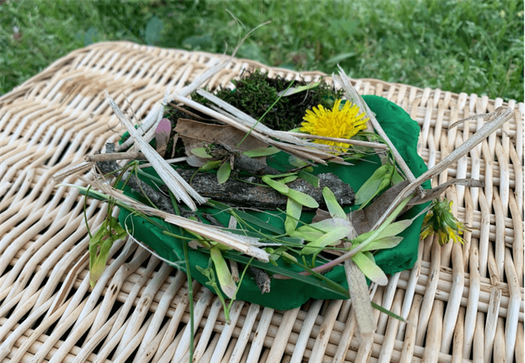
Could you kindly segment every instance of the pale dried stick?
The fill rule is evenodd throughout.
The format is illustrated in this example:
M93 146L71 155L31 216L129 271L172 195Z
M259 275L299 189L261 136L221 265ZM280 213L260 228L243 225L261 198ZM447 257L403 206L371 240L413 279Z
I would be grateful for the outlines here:
M139 135L142 136L146 133L158 123L162 118L164 108L161 103L156 103L141 124L138 125L136 130ZM133 145L135 141L131 136L125 141L121 144L116 147L116 151L119 152L127 149Z
M446 169L452 164L468 153L472 149L499 128L512 117L512 110L508 107L499 107L495 112L486 115L494 118L484 125L473 135L459 147L454 150L435 166L424 173L419 177L408 185L396 198L384 213L378 220L372 230L377 229L386 219L399 204L403 200L415 192L417 188L421 186L426 181L438 175Z
M183 162L187 160L189 158L185 157L180 157L178 158L168 159L164 160L169 164L173 164ZM153 165L150 163L146 163L144 164L140 165L137 167L141 169L143 168L150 167Z
M153 128L162 118L164 107L174 99L169 97L169 89L167 89L162 103L156 103L144 120L137 128L137 130L141 136L143 135ZM231 58L221 63L222 59L219 59L218 63L197 78L189 85L183 88L180 92L181 95L188 96L196 89L230 63ZM117 147L117 152L128 148L132 146L134 142L134 138L130 138Z
M190 111L171 102L170 101L169 105L174 108L181 112L185 113L191 117L197 120L202 121L206 121L206 119Z
M53 175L52 178L55 182L59 182L63 181L67 177L81 173L85 173L86 172L93 167L94 163L95 162L86 162L84 161L69 167Z
M139 152L130 152L126 153L109 153L89 155L85 156L84 160L88 162L93 162L114 161L128 159L134 160L139 159L145 159L144 154Z
M232 260L229 260L231 270L232 278L235 282L239 282L240 278L239 277L239 272L237 262ZM230 216L228 227L230 229L235 229L237 225L237 221L234 216Z
M409 181L409 182L413 182L416 178L387 135L384 131L368 106L352 85L349 79L342 68L338 65L340 72L340 79L343 87L347 93L347 97L357 105L360 109L364 111L367 117L369 117L373 127L377 133L381 136L390 148L393 154L395 160Z
M136 130L128 118L122 112L107 92L106 93L106 97L117 117L130 134L130 135L139 146L145 156L150 162L161 178L166 184L178 201L182 200L193 211L197 210L197 207L191 197L200 204L205 203L206 199L201 196L163 159L147 141L143 139L141 135Z
M292 132L282 132L279 134L286 134L300 138L315 139L331 141L344 143L359 146L369 147L377 149L388 149L388 146L384 144L373 142L364 141L340 138L336 138L323 136L308 134L304 134Z
M233 234L216 226L207 225L197 221L190 220L186 218L168 213L145 205L125 195L120 191L113 188L108 184L95 179L91 182L94 187L106 195L144 214L159 217L163 219L167 222L188 230L201 236L217 242L264 262L269 262L269 255L266 251L256 246L260 245L257 238ZM66 184L73 187L78 186Z

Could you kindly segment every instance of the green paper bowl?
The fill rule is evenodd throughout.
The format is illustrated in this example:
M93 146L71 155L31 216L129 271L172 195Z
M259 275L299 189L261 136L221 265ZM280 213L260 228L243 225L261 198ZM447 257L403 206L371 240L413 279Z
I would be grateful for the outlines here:
M373 96L363 96L366 102L389 137L416 177L425 172L427 167L417 152L417 144L420 130L417 122L413 121L405 111L393 103L381 97ZM251 276L247 273L235 298L279 310L285 310L299 307L309 299L344 299L348 297L323 289L323 284L316 286L294 280L272 280L270 293L262 294ZM123 210L119 214L119 222L130 231L135 238L148 245L166 260L171 261L174 266L185 272L185 262L181 240L164 234L161 228L155 226L143 219ZM419 236L424 217L422 214L400 235L405 239L393 249L379 251L374 255L376 263L387 275L412 268L417 258L418 252ZM316 167L314 174L333 172L345 182L350 184L356 192L380 164L376 156L375 163L357 162L352 166L333 165ZM189 258L192 277L206 286L207 278L198 271L197 266L204 268L208 267L209 253L204 251L189 249ZM343 266L338 266L323 275L346 289L348 287ZM273 226L284 229L284 219L277 211L271 215L249 212L265 218ZM227 225L229 214L210 208L201 208L203 212L210 213L223 224ZM167 230L177 235L181 234L179 228L157 219L155 220ZM408 211L402 218L412 218L425 208L425 205L419 205ZM302 271L300 267L283 262L281 257L278 261L279 266L298 272ZM267 163L282 163L287 161L287 154L281 153ZM138 199L142 198L127 187L124 193ZM305 222L309 223L313 215L304 212ZM423 187L431 187L428 181ZM239 264L240 272L244 266ZM309 279L317 279L310 275Z

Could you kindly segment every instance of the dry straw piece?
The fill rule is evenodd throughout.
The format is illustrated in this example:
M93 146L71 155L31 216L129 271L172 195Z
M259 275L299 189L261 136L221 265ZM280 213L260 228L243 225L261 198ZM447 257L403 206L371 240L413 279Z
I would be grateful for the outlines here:
M183 95L184 86L212 68L221 57L205 53L162 49L124 42L100 43L73 52L0 99L0 361L103 362L144 362L175 361L188 355L190 330L186 277L130 240L116 242L111 250L109 264L94 289L90 290L86 255L89 238L84 217L93 231L102 223L108 208L98 200L85 201L74 188L57 187L51 176L73 164L86 172L92 164L83 160L119 136L107 125L116 125L113 112L102 96L105 89L127 116L132 108L140 119L164 100L164 90L169 87L172 95ZM421 242L416 267L390 277L388 286L373 288L371 300L410 320L408 325L373 310L376 329L371 339L362 345L357 336L354 310L350 301L312 301L300 308L283 312L241 302L233 304L230 325L224 325L220 302L206 288L195 283L195 356L199 362L322 362L513 361L524 362L523 319L523 123L524 105L475 95L459 94L365 79L351 81L358 94L377 94L403 107L421 127L418 151L432 169L488 122L483 118L473 118L451 128L456 121L479 114L490 114L502 106L510 108L510 121L444 170L433 181L433 187L453 178L471 177L485 182L483 189L454 186L446 191L447 198L454 202L455 214L474 229L465 235L465 245L449 244L442 247L431 238ZM323 75L317 72L297 73L235 58L202 85L210 89L226 85L243 70L259 68L288 79L316 80ZM86 186L82 179L66 175L63 182ZM300 143L290 150L301 152ZM313 155L322 159L322 149Z

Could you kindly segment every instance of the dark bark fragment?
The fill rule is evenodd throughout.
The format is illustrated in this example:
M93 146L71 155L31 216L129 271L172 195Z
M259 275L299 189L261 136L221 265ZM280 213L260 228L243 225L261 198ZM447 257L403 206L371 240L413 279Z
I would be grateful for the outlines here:
M271 280L268 274L264 271L260 269L250 266L249 268L251 273L253 274L255 281L260 290L262 294L270 292Z
M207 198L222 202L235 207L250 207L260 209L270 209L275 210L278 208L282 209L286 208L287 197L279 193L273 189L265 185L260 178L254 176L243 179L243 181L231 178L225 184L218 184L216 174L212 173L199 173L194 176L194 171L190 170L182 170L180 169L176 171L189 183L191 178L191 184L198 193ZM320 179L320 187L316 188L302 179L298 179L293 182L286 184L291 188L309 195L315 199L321 206L325 206L322 191L325 186L328 186L333 192L341 206L348 206L353 205L355 198L352 188L333 174L329 173L317 175Z

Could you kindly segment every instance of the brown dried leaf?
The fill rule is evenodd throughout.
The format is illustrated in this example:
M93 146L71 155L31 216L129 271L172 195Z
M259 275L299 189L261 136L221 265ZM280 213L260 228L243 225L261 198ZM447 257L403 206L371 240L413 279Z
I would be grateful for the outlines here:
M203 143L206 144L219 142L234 149L244 137L245 133L233 127L226 125L217 125L209 124L187 119L180 118L174 131L178 132L184 143L186 155L191 156L191 149L196 148L203 147ZM249 136L241 145L238 150L245 151L262 147L267 147L267 144L253 137Z

